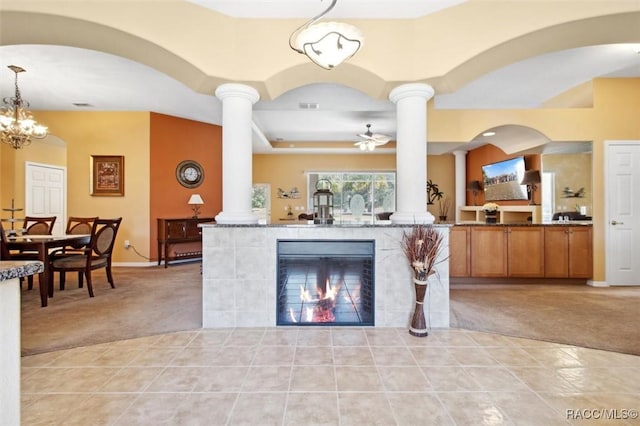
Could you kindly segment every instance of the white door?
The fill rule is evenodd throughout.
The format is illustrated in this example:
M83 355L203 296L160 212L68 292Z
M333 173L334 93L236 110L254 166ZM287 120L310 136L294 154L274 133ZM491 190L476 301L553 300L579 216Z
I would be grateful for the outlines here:
M66 202L66 169L62 167L27 162L25 168L26 172L25 187L25 215L38 217L57 216L53 231L54 235L63 235L66 227L66 214L65 210Z
M606 270L606 280L609 285L640 285L640 264L637 260L640 252L640 141L612 141L605 144L606 154L606 180L605 184L606 202L605 206Z

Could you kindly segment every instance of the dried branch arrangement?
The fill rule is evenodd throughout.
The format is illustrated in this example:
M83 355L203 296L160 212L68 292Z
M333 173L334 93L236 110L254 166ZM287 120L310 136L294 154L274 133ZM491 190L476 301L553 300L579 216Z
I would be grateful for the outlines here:
M440 254L443 248L443 236L433 226L427 225L420 225L413 227L412 231L403 233L402 248L404 253L410 265L414 271L416 278L424 280L435 272L435 266L446 259L441 258Z

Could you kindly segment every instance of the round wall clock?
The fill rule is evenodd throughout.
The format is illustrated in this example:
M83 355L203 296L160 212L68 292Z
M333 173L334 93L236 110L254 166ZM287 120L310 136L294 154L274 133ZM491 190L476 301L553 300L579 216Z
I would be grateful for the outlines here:
M194 188L199 186L203 182L204 176L204 172L201 165L195 161L191 160L186 160L179 163L176 169L176 177L180 184L188 188Z

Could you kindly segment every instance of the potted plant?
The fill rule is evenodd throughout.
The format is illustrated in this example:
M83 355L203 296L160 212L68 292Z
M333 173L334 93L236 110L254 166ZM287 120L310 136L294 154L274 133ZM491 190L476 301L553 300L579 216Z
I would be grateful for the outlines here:
M444 196L443 192L439 190L438 185L434 183L429 179L428 181L427 179L427 203L430 205L434 204L434 201L439 200Z
M451 204L451 200L449 197L445 197L438 200L439 218L441 222L443 222L447 220L448 214Z
M497 221L497 213L499 209L499 205L495 203L491 202L487 203L485 203L482 207L483 212L484 210L485 216L485 222L488 223L496 223Z

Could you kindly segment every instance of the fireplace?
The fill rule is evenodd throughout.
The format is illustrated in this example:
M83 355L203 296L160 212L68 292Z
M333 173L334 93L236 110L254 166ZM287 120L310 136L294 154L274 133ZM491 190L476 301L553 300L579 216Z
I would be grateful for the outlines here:
M375 240L277 240L277 325L286 325L315 326L324 325L333 326L374 325L374 290Z

